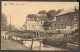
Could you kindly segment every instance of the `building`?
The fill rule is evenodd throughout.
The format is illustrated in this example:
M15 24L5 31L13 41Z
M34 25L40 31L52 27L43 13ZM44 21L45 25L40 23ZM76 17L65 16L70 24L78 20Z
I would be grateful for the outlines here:
M53 21L52 27L53 25L53 30L61 30L74 31L74 30L79 28L79 9L77 8L74 9L64 10L55 17L56 18L55 21Z
M48 15L42 14L30 14L25 18L27 18L26 27L27 30L36 31L44 31L44 28L42 27L43 23L47 20L49 20L47 16Z

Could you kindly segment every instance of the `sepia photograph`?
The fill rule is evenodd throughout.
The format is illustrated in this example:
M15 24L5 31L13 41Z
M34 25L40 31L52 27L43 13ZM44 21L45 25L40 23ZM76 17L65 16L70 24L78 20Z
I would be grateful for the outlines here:
M50 2L52 1L48 2L44 1L45 2L39 1L1 1L1 50L28 50L32 51L30 50L45 51L78 51L79 49L79 36L78 38L79 34L79 2Z

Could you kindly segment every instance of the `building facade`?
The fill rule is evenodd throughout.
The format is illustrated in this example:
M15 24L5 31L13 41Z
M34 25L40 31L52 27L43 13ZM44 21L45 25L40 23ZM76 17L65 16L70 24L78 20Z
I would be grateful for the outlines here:
M56 18L55 22L54 20L52 26L53 26L53 30L65 30L70 31L68 30L73 31L74 31L74 30L79 28L79 10L77 9L74 10L73 8L73 10L69 11L71 10L67 10L66 12L63 11L54 18Z
M27 26L27 30L36 31L44 31L44 28L42 26L45 21L49 19L48 18L47 15L43 14L32 14L36 16L29 17L31 16L27 16L27 24L26 22Z

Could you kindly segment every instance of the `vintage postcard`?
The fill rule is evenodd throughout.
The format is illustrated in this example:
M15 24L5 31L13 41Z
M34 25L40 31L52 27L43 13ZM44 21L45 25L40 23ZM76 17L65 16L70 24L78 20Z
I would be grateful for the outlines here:
M79 2L48 2L44 1L46 2L38 1L2 1L1 4L1 50L31 50L48 51L75 51L79 50L79 40L78 42L79 38L78 39L79 31Z

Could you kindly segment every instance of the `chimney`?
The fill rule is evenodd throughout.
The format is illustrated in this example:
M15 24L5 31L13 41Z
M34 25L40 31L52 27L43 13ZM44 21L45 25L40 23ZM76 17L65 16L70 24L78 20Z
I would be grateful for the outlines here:
M74 9L75 13L77 11L76 7L75 5Z

